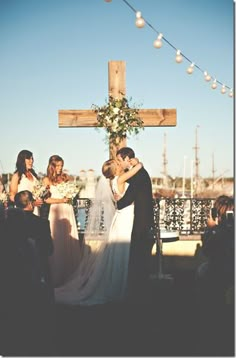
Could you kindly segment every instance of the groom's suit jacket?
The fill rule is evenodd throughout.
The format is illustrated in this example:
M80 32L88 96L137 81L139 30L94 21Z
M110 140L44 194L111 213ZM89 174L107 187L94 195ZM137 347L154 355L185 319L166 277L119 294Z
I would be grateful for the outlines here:
M139 237L147 234L150 228L154 226L153 203L152 194L152 186L150 176L144 168L141 168L135 175L128 180L129 186L124 196L117 203L118 209L121 209L133 203L134 203L134 217L133 230L132 237L135 230L135 238L138 234ZM145 239L145 237L142 238Z
M127 297L133 302L143 303L147 300L146 294L148 291L148 280L151 250L154 243L153 230L150 229L154 227L153 205L152 192L152 187L150 178L146 170L142 168L132 177L128 180L129 186L123 198L120 199L117 203L118 209L121 209L133 203L134 203L134 219L131 237L129 263L128 276Z

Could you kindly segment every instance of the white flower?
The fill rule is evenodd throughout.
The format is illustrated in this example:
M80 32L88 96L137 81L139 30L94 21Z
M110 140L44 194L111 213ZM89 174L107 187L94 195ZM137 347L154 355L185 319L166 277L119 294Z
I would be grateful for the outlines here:
M139 130L143 128L143 121L138 117L138 108L130 108L128 104L128 100L124 97L119 99L109 96L109 101L106 106L99 107L98 105L93 105L94 110L97 115L98 127L102 127L105 128L108 134L109 140L116 142L117 138L121 139L126 137L127 133L132 134L138 134Z
M47 187L45 186L40 182L39 182L33 187L32 194L35 200L40 199L38 198L43 198L48 191Z
M57 184L57 186L58 190L62 197L68 198L70 199L74 199L74 198L79 192L79 187L73 182L63 182L59 184Z
M118 123L113 123L113 125L111 127L112 131L116 131L119 127Z
M3 192L1 193L0 194L0 200L2 203L6 203L8 201L8 197L7 193Z
M113 107L113 112L116 114L118 114L120 110L119 108L115 107L114 109Z

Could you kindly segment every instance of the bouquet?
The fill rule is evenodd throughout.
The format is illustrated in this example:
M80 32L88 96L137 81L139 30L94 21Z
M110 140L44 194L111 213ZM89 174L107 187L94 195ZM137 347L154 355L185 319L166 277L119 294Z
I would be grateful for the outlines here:
M57 188L62 197L69 198L70 200L69 204L73 204L73 201L75 197L76 197L80 190L80 188L76 183L68 181L69 182L63 182L59 184L57 184Z
M9 196L6 192L2 192L1 194L0 192L0 202L2 202L2 204L7 204L8 200L9 200Z
M40 199L44 200L51 196L50 190L49 186L46 186L39 182L39 183L34 186L32 193L35 200Z

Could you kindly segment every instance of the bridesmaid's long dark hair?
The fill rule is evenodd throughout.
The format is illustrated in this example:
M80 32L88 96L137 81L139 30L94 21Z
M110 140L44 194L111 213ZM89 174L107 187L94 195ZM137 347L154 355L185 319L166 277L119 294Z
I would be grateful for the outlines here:
M20 183L21 179L23 174L26 174L27 170L26 168L25 159L29 159L32 157L33 159L33 153L28 150L23 150L21 151L20 151L17 157L16 165L16 169L14 173L17 173L19 177L18 184ZM37 174L36 173L33 168L28 171L37 179L39 179Z

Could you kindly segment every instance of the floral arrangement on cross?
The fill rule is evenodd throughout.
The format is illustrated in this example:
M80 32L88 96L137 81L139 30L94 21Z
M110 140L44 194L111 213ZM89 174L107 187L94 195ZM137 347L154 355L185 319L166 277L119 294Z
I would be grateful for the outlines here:
M93 109L97 115L97 119L98 123L97 127L101 127L105 128L107 135L108 142L116 145L119 141L127 137L128 134L132 134L137 135L140 131L140 130L144 129L142 120L139 116L139 109L134 106L130 106L127 97L118 98L114 98L111 96L109 96L109 100L106 105L100 106L96 105L92 105Z

